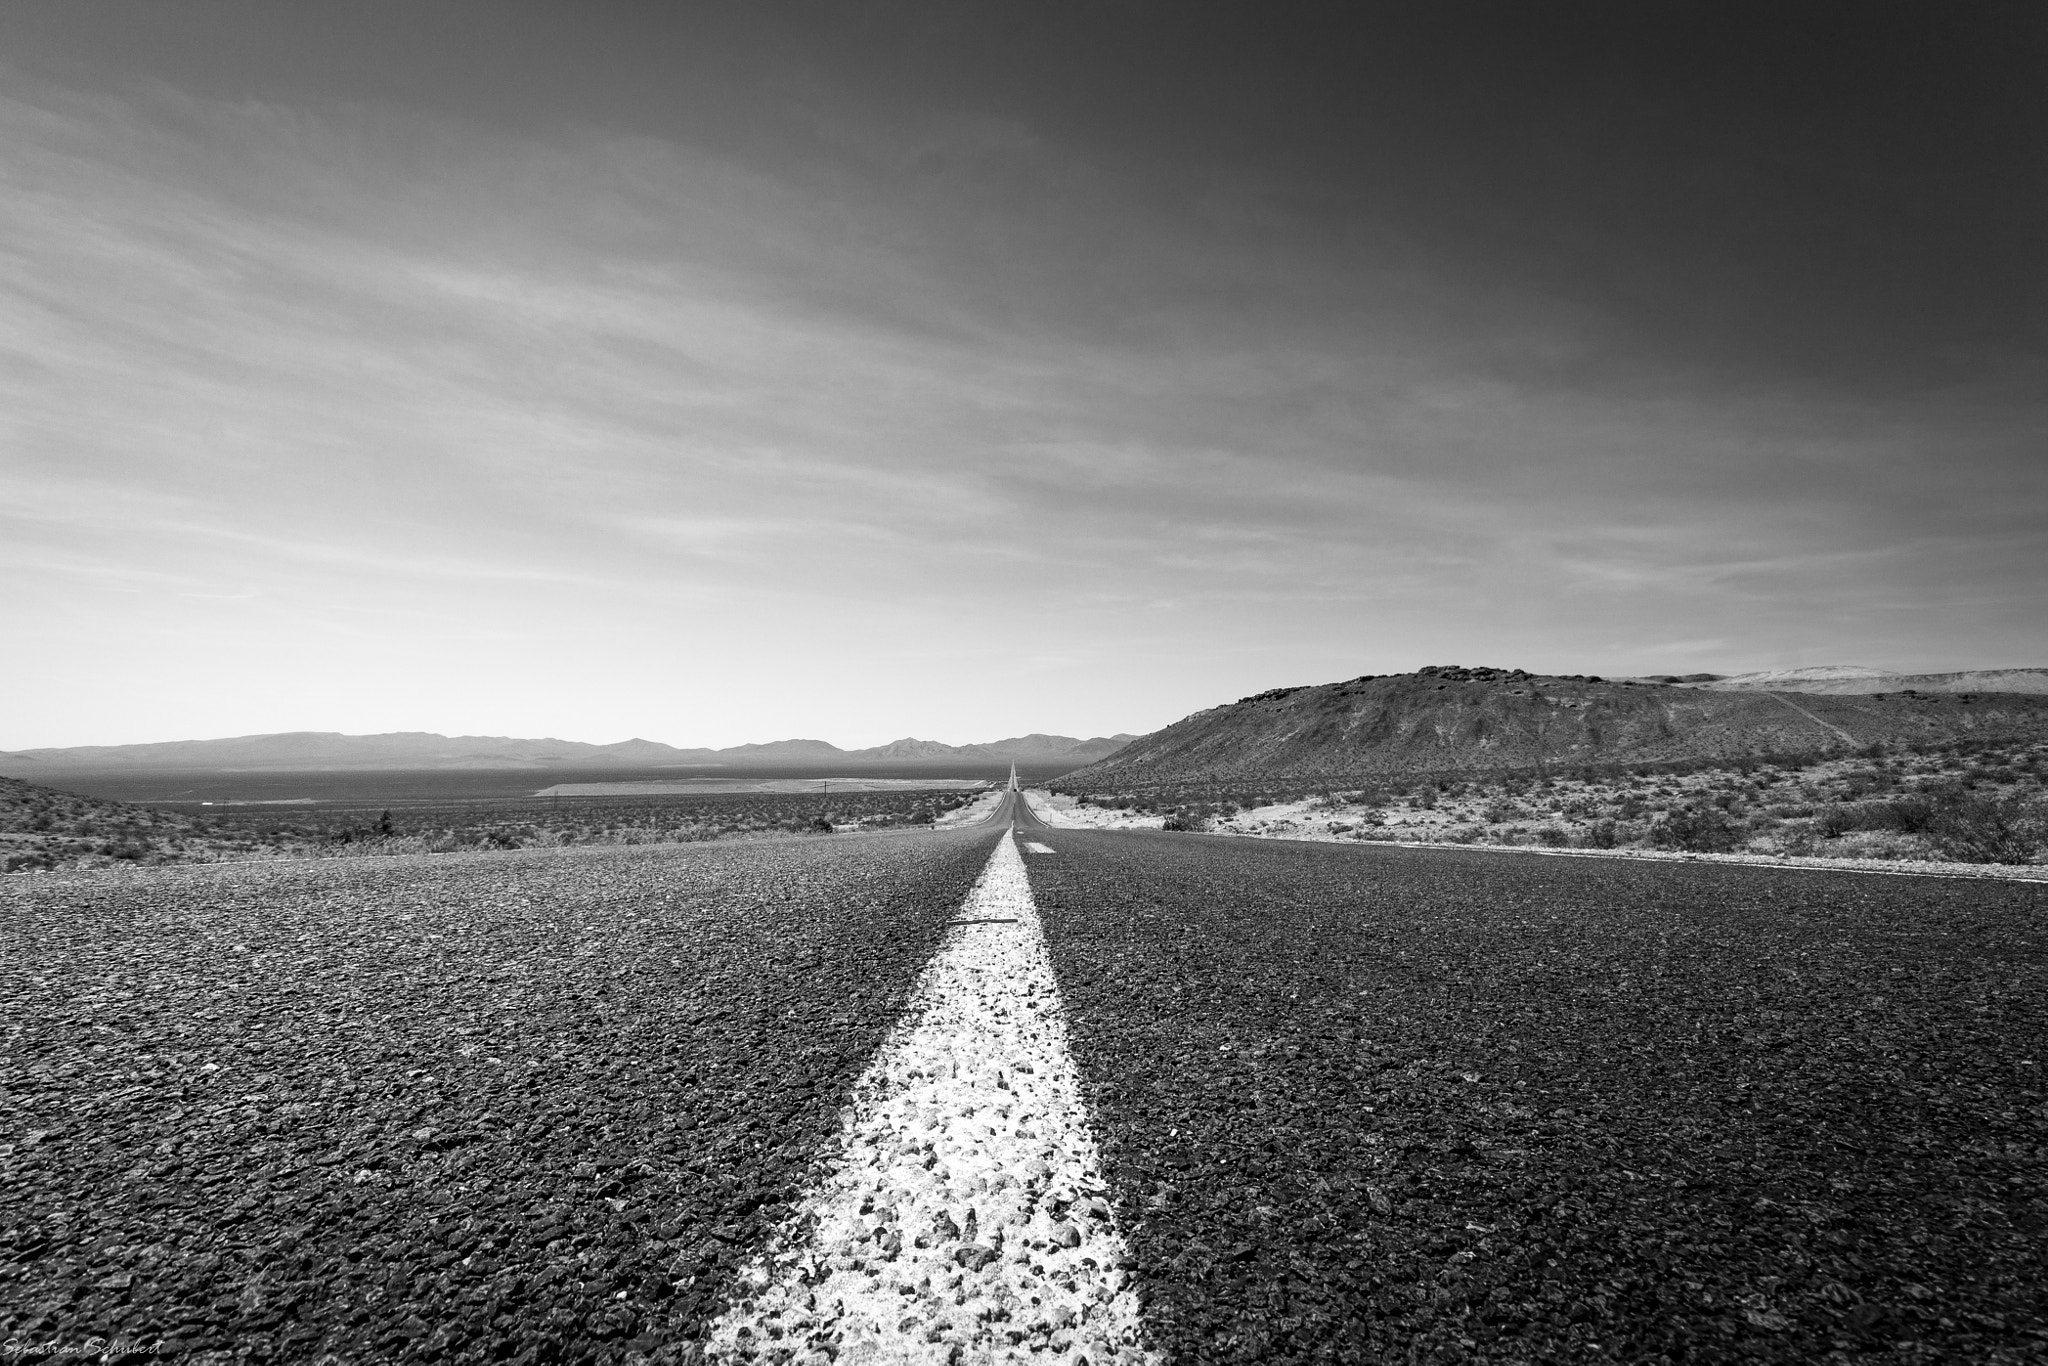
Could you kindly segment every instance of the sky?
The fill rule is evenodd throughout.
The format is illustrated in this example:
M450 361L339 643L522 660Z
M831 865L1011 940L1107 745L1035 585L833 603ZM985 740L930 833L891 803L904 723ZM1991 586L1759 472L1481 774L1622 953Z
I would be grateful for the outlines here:
M1913 671L2048 664L2048 18L2037 4L1025 3L721 4L10 0L0 36L0 750L306 730L408 730L721 745L804 735L843 744L1145 731L1260 689L1456 662L1607 675L1856 663Z

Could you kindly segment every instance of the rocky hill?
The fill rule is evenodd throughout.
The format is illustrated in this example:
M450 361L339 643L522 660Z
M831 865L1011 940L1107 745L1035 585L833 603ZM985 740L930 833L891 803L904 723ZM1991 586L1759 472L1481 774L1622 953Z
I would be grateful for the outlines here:
M200 823L180 815L126 803L70 794L16 779L0 777L0 872L47 867L97 854L107 860L157 860L165 850L202 837Z
M1699 687L1583 676L1533 675L1517 669L1434 666L1412 674L1362 677L1338 683L1275 689L1187 717L1061 779L1055 786L1066 791L1103 791L1157 783L1278 778L1327 779L1381 775L1547 769L1581 765L1844 752L1875 743L1891 746L2048 736L2048 696L2008 693L1827 695L1763 691L1710 691Z

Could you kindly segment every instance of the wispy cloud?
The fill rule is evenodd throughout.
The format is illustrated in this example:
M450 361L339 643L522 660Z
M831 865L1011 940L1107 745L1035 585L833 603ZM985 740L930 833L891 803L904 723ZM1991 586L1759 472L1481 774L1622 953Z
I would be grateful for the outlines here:
M1021 119L957 109L882 113L819 91L782 155L570 121L516 130L372 102L223 100L152 84L72 89L20 74L0 101L0 504L13 624L90 673L150 673L166 732L407 725L603 735L603 724L698 744L801 728L855 743L907 732L1141 728L1271 680L1409 667L1446 654L1563 668L1657 665L1659 651L1734 666L1796 648L1915 665L1998 663L2039 620L2038 565L2048 479L2013 456L2037 432L2031 371L1896 399L1734 373L1683 349L1633 351L1636 322L1545 283L1507 284L1371 219L1333 235L1285 178L1213 177L1192 203L1132 181L1113 160ZM7 745L161 737L104 733L105 700L54 668L18 685ZM964 672L1001 666L1013 637L1031 638L1033 664L971 699ZM1886 622L1934 599L1978 605L1913 637ZM228 657L241 684L186 686ZM830 689L808 683L820 651L841 662Z

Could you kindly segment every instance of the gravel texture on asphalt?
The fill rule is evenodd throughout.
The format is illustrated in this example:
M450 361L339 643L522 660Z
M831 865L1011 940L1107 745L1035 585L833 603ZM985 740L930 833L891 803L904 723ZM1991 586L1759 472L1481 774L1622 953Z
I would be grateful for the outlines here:
M675 846L146 870L116 878L52 874L0 886L0 1191L0 1332L24 1360L77 1354L92 1338L200 1360L669 1360L687 1354L720 1309L731 1278L808 1183L852 1086L892 1027L998 836L988 829L750 845Z
M1127 1283L1128 1254L1107 1200L1023 863L1012 840L1000 842L940 952L925 971L903 1021L857 1086L828 1178L804 1196L769 1249L743 1272L709 1343L714 1360L745 1360L794 1353L797 1361L1066 1362L1146 1362L1137 1307Z
M1718 865L1631 863L1124 833L1036 830L1058 856L1030 859L1030 872L1116 1203L1136 1255L1149 1332L1180 1360L1821 1361L2037 1362L2048 1358L2048 1113L2040 1077L2048 1058L2048 891L2032 884L1881 878Z

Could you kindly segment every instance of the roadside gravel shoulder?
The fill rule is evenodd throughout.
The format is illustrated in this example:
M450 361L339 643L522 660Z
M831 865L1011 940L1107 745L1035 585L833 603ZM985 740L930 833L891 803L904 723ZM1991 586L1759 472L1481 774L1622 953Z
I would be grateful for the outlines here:
M1046 825L1060 829L1123 830L1159 830L1164 817L1109 809L1079 803L1071 796L1053 793L1045 789L1026 789L1023 794L1033 811Z
M2048 865L1985 864L1919 860L1855 859L1744 853L1691 853L1638 849L1600 850L1380 838L1361 840L1348 831L1335 832L1306 823L1296 827L1260 830L1224 827L1202 832L1217 837L1253 840L1277 840L1348 845L1364 844L1415 849L1436 849L1485 854L1524 855L1572 859L1602 859L1668 863L1730 864L1807 870L2048 882ZM1031 793L1035 808L1051 824L1065 828L1107 830L1157 830L1161 821L1102 811L1103 820L1077 818L1071 811L1055 813L1049 794ZM1100 809L1079 808L1092 815Z
M1266 832L1218 829L1209 833L1233 838L1302 840L1331 843L1378 843L1404 848L1453 850L1482 853L1531 855L1576 859L1613 859L1648 862L1742 865L1802 870L2027 881L2048 883L2048 865L1987 864L1920 860L1857 859L1742 853L1686 853L1658 850L1628 849L1605 850L1469 844L1451 842L1391 840L1358 841L1325 832Z
M934 824L934 828L944 829L979 824L989 819L1002 804L1007 789L998 787L981 794L968 804L940 814Z

